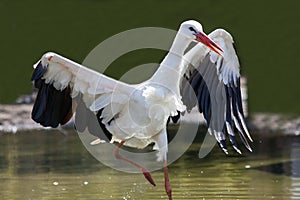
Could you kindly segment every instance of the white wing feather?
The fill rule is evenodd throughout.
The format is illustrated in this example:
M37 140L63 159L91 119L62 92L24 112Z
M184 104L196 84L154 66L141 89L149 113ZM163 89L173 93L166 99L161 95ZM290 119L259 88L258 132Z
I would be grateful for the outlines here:
M71 85L72 91L71 97L76 97L79 93L83 95L83 98L87 106L93 111L99 110L107 105L112 99L111 94L115 92L116 95L113 95L114 99L117 103L124 102L124 97L128 96L130 92L134 90L132 86L127 84L108 77L104 75L83 66L77 63L55 53L51 52L44 54L40 61L34 65L34 69L41 60L43 66L47 66L47 70L43 77L46 83L52 83L54 87L58 90L62 90ZM102 101L104 98L109 100L109 102L105 103L107 101ZM120 95L120 99L118 98Z
M57 54L50 52L43 55L40 61L34 65L35 71L33 77L33 79L37 85L39 81L43 81L47 85L40 86L39 91L40 94L35 103L34 110L32 115L33 119L44 126L49 126L56 127L59 123L62 124L68 119L67 110L61 114L60 110L67 106L70 107L70 99L64 106L63 99L65 94L74 98L78 97L83 100L85 107L96 114L101 109L101 113L100 118L104 124L108 123L117 113L121 113L124 106L128 102L130 94L135 89L134 86L115 80L97 72L87 68L79 64ZM55 93L55 91L50 87L54 87L57 91L61 91L59 98L55 98L51 93L48 97L49 90ZM57 100L59 105L54 105ZM105 107L106 109L102 112Z

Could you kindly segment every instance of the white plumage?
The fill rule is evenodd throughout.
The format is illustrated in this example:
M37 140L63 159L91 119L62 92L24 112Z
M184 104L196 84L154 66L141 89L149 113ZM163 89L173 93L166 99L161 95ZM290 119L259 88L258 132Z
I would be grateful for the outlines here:
M140 84L127 84L108 77L85 67L55 53L46 53L34 67L35 71L32 79L39 90L38 96L33 109L32 118L43 125L55 127L68 121L74 110L70 104L69 97L82 99L86 107L96 115L99 120L112 135L111 142L120 142L119 148L124 145L142 149L154 141L154 148L158 150L158 161L164 161L166 188L169 199L172 199L166 164L168 147L167 132L166 128L168 117L174 117L180 112L184 112L186 108L190 109L198 104L199 111L203 113L208 122L209 129L215 136L223 150L227 152L225 142L226 135L223 128L227 127L231 142L236 150L240 152L235 141L232 141L234 136L234 127L238 128L243 139L243 131L250 137L241 110L237 114L228 109L228 95L225 88L231 84L239 90L239 63L232 45L233 41L229 33L220 29L213 32L209 35L210 39L203 33L201 24L192 20L182 23L169 52L161 63L158 69L150 79ZM149 182L155 185L149 173L143 167L129 161L116 150L115 154L119 158L132 164L141 169ZM184 55L185 50L193 40L200 42ZM205 81L205 86L198 84L192 84L196 76L198 82ZM197 99L185 98L191 96L192 92L196 93ZM192 89L183 90L191 82ZM209 97L204 100L199 93L207 96L207 92ZM233 121L227 120L226 114L232 117ZM232 109L239 105L229 104ZM244 144L250 149L248 143L243 140ZM203 106L207 107L205 112Z

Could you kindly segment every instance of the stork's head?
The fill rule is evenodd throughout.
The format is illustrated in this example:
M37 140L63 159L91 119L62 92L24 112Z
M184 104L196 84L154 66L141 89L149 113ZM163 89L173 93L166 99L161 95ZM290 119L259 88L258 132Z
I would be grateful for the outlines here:
M182 23L179 29L180 34L181 34L192 40L203 43L206 46L217 53L217 54L221 55L221 51L222 53L223 51L219 45L218 45L207 36L203 31L202 25L198 22L194 20L189 20Z

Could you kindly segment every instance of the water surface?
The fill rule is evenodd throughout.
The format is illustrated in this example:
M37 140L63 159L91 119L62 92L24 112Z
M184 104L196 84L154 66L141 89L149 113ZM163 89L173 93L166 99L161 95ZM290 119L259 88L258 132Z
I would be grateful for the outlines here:
M9 199L13 200L22 199L43 199L47 200L58 199L157 199L166 199L164 188L163 171L159 170L152 173L157 185L156 188L150 185L141 174L124 173L110 168L102 164L92 157L83 146L75 131L70 131L65 135L58 131L37 131L14 134L1 135L0 146L0 189L1 199ZM202 140L197 140L181 158L169 166L170 178L173 191L173 199L180 199L300 199L300 138L295 136L284 136L279 133L255 133L253 137L255 141L252 145L254 153L247 153L244 148L244 155L240 156L232 152L231 156L225 156L217 146L213 150L205 159L198 159L198 152Z

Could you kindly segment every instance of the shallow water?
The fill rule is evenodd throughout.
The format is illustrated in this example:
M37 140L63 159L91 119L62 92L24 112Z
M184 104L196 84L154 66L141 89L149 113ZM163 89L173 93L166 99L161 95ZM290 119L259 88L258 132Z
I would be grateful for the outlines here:
M83 146L76 132L70 130L66 136L58 131L37 131L14 134L1 135L0 146L0 189L1 199L78 199L166 199L162 169L151 173L158 186L153 187L146 181L142 175L122 172L112 169L102 164L91 156ZM248 153L243 149L245 153L242 157L234 153L230 156L225 156L217 146L213 150L209 155L202 159L197 158L201 140L197 140L182 157L169 166L169 170L174 199L300 199L300 137L292 136L284 136L279 133L254 133L253 153Z

